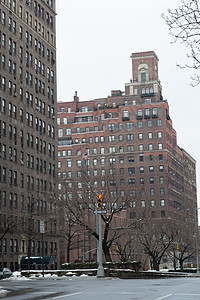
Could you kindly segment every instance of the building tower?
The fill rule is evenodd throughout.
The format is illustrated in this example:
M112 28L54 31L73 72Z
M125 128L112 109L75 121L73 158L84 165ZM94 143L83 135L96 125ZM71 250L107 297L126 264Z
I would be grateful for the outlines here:
M56 213L56 206L55 189L57 173L56 94L56 55L55 0L23 0L19 1L13 0L2 0L0 4L1 25L0 30L0 101L1 105L0 112L0 233L0 265L14 270L18 269L22 256L40 256L43 250L46 257L54 254L55 261L59 263L56 256L58 252L58 217ZM44 241L41 243L40 221L44 221L45 226Z

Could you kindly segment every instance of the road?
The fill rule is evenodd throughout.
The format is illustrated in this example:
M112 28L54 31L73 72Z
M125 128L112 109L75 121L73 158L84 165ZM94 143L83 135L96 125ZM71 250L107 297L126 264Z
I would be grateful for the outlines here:
M98 279L94 277L83 277L77 278L61 278L56 280L48 279L43 279L12 281L4 280L0 281L1 289L8 290L9 292L6 297L4 294L3 299L14 300L26 300L30 299L37 300L49 299L56 300L63 300L67 299L78 300L88 300L92 299L99 300L108 300L112 299L117 300L163 300L200 300L200 278L187 278L165 279L139 279L129 280L105 278Z

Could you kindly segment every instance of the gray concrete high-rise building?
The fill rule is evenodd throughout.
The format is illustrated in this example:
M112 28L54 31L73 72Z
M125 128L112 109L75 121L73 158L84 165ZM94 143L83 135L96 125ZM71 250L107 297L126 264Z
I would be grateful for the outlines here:
M0 128L0 266L8 267L12 270L18 270L22 256L40 256L43 250L45 256L53 256L54 261L59 264L58 216L56 202L57 154L56 111L56 27L55 0L1 0L0 5ZM40 221L44 221L45 228L44 241L41 242Z

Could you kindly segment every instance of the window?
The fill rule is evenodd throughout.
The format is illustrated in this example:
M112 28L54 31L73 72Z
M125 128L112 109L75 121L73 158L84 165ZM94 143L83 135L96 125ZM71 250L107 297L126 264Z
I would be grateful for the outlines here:
M137 116L142 118L143 114L142 109L138 109L137 112Z
M153 138L153 134L154 133L150 132L148 134L148 139L152 139Z
M139 168L140 172L140 173L144 173L144 167L143 166Z
M163 144L161 143L158 144L158 149L161 150L163 149Z
M146 72L141 72L141 82L146 82Z
M113 146L114 147L109 147L109 153L115 153L115 147Z
M96 166L97 166L97 159L93 159L93 165Z
M158 138L162 138L162 131L158 131L160 132L157 132L157 136Z
M81 160L77 160L77 167L81 167L82 165L82 161Z
M152 188L150 190L150 195L155 195L155 190L156 189Z
M138 139L141 140L143 139L143 133L139 133L138 135Z
M154 166L149 166L149 172L154 172Z
M138 121L138 128L142 128L143 126L143 125L142 121Z
M113 132L115 128L115 124L108 124L108 131Z
M105 158L101 158L100 160L101 166L104 166L105 164Z
M151 200L150 204L151 202L151 207L154 207L155 205L155 200Z
M159 167L159 172L163 172L164 171L164 167L165 166L161 165Z
M135 183L135 178L129 178L128 181L128 185L134 185Z
M160 201L160 206L163 206L161 207L165 206L165 201L166 200L162 199Z
M160 188L160 195L164 195L165 193L165 192L164 188Z
M127 111L123 111L123 118L125 119L129 119L129 112Z
M135 174L135 168L133 167L129 167L128 170L128 174L130 175ZM121 169L120 168L120 170L121 170ZM123 170L124 170L124 169L123 168ZM121 173L120 172L120 174L121 174Z
M152 151L153 149L153 144L149 144L148 146L148 150Z
M120 168L120 175L123 175L124 173L124 168Z
M133 140L134 139L134 135L132 134L128 134L127 137L127 141Z
M149 120L147 122L147 127L150 127L148 128L152 127L152 122L153 121Z
M63 129L58 129L58 137L62 137L63 135Z
M113 135L109 136L108 137L108 141L110 142L114 142L115 140L115 136Z
M157 108L153 108L152 113L153 116L156 117L157 117L158 113L158 109Z
M141 203L141 207L145 207L145 200L142 200Z
M125 185L125 180L124 179L120 179L120 185L123 186Z
M123 135L119 135L118 137L119 141L123 141Z
M127 148L128 153L129 152L133 152L134 150L134 145L128 145Z
M150 184L154 184L154 177L150 177L149 180Z
M68 160L70 161L67 161L67 167L72 167L72 161Z
M160 177L159 178L159 183L162 184L164 183L164 177L162 176Z
M139 155L139 161L142 162L144 161L144 156L143 155Z
M126 125L128 130L133 129L133 122L127 122L127 124Z
M134 162L134 157L133 156L129 156L128 158L128 162L129 164L133 164Z
M139 147L139 151L144 151L144 149L143 144L140 144Z
M140 184L144 184L144 178L140 178Z
M114 156L113 158L109 158L109 163L111 164L115 164L116 162L116 158Z
M67 128L66 131L66 135L71 135L71 128Z
M153 161L153 155L149 155L149 161Z
M161 127L162 125L162 120L157 120L157 127Z
M104 136L101 136L100 138L100 142L103 143L105 139L104 140Z
M124 152L123 146L119 146L119 152L122 153Z

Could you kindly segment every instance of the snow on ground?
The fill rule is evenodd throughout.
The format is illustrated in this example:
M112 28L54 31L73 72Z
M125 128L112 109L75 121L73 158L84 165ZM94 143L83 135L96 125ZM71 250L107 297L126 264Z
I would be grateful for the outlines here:
M3 289L0 285L0 298L6 297L9 292L10 291Z
M21 277L21 272L17 271L13 272L12 276L8 278L2 280L18 281L21 280L31 280L29 278L22 276Z

